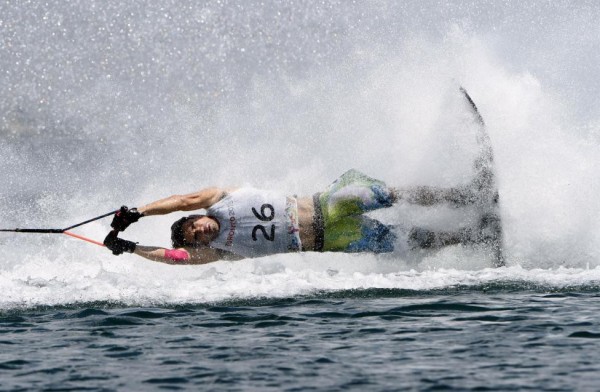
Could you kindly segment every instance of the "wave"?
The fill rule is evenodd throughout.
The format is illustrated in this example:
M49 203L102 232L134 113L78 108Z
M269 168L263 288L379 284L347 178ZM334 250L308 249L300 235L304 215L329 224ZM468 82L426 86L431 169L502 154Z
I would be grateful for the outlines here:
M321 254L317 255L291 255L233 262L217 262L211 265L175 267L134 260L100 260L30 262L0 273L0 284L5 294L0 300L0 310L47 306L88 306L94 303L113 306L176 306L239 303L257 304L293 298L297 301L311 299L441 296L471 292L494 294L530 292L563 294L574 293L596 293L600 291L600 267L589 269L578 268L528 269L519 266L473 270L452 268L416 269L402 261L393 259L381 260L375 257Z

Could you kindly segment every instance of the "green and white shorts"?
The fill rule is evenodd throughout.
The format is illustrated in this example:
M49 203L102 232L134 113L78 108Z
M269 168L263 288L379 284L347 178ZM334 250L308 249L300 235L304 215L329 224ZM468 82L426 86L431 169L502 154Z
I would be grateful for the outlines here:
M393 251L396 235L392 232L390 227L376 220L363 215L366 212L391 206L393 202L392 190L383 182L369 177L352 168L331 184L324 192L315 194L313 198L315 208L314 227L316 235L315 251L369 252L380 253Z

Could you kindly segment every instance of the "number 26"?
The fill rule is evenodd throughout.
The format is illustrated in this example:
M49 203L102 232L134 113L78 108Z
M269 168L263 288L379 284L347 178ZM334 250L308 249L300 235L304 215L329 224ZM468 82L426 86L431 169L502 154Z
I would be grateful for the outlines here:
M270 204L263 204L260 208L260 215L258 212L253 206L252 211L258 220L266 222L270 221L274 218L275 212L273 206ZM270 237L264 225L257 225L253 227L252 234L252 238L255 242L258 240L257 235L257 231L261 231L265 239L269 241L274 241L275 233L275 226L273 223L270 227ZM271 210L268 216L265 213L265 209Z

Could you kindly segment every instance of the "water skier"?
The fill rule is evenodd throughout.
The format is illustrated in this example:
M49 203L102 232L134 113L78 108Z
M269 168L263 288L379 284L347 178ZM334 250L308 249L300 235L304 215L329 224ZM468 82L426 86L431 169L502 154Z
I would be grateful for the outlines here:
M389 187L383 182L351 169L330 185L324 192L302 198L251 188L230 189L210 188L186 195L175 195L153 202L138 209L123 207L115 216L111 225L113 229L104 240L104 244L116 255L126 252L133 253L151 260L172 264L202 264L224 259L237 259L300 251L365 252L379 253L392 252L398 245L426 249L462 243L490 243L499 239L499 223L492 217L483 218L480 227L461 230L455 233L439 232L418 228L408 230L403 241L399 241L396 229L363 214L367 212L388 207L401 200L409 203L428 206L447 202L457 207L477 204L480 185L476 180L471 185L455 188L418 187L405 192ZM175 222L171 228L172 249L139 245L117 237L118 233L145 216L169 214L178 211L191 211L205 209L207 214L184 217Z

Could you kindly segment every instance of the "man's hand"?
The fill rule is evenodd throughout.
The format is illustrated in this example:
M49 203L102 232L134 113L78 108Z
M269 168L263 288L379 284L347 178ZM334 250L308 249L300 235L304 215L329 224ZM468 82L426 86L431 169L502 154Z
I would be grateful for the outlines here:
M110 250L111 250L114 255L119 255L124 252L133 253L136 248L136 243L122 239L117 237L118 231L114 230L108 234L104 240L104 245Z
M138 221L143 215L135 208L129 209L125 206L122 206L120 210L116 213L111 223L112 228L117 231L124 231L130 224Z

